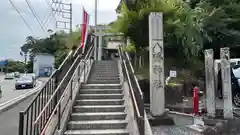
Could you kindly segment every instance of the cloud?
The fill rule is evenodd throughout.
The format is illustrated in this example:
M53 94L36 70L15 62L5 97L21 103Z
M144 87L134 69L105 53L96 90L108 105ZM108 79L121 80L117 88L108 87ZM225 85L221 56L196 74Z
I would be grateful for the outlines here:
M8 0L0 0L0 14L1 18L0 23L0 39L1 43L0 46L0 57L5 57L13 59L22 59L19 54L21 44L24 44L26 37L31 35L34 36L30 29L26 25L12 6ZM116 19L115 10L120 0L98 0L99 4L98 5L98 23L108 23ZM73 0L73 26L75 26L82 23L82 13L83 5L90 15L90 24L94 24L94 0ZM46 35L42 32L41 28L36 19L29 8L25 0L12 0L18 9L20 10L21 14L25 19L38 37L42 37ZM46 1L50 2L52 0L29 0L32 6L36 12L42 22L46 22L47 18L51 12L51 9ZM53 28L55 24L53 17L48 26L51 28ZM58 19L59 21L59 17L55 17Z

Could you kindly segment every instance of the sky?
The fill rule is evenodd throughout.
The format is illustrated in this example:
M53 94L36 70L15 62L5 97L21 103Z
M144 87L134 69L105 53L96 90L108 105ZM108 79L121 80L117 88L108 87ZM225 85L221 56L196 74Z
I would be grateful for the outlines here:
M0 59L4 59L9 58L7 59L23 60L22 56L20 56L20 48L25 42L26 37L29 36L40 37L44 37L48 34L43 31L40 25L37 21L27 4L25 0L11 0L18 9L23 17L30 26L32 30L30 30L10 3L9 0L0 0L0 18L1 16L0 23ZM51 15L51 19L47 19L51 13L51 8L49 4L53 0L28 0L43 24L47 25L47 29L52 29L56 31L61 29L55 29L55 19ZM120 0L98 0L98 18L97 20L98 24L106 24L112 21L116 20L116 14L115 10L118 5ZM90 24L94 24L94 6L95 0L72 0L73 6L73 24L74 28L77 24L82 24L82 18L83 6L90 16ZM56 20L63 20L59 17L59 13L55 15ZM68 0L62 0L65 1L70 1ZM61 23L59 26L62 27ZM59 1L61 0L54 0ZM69 7L64 7L67 8Z

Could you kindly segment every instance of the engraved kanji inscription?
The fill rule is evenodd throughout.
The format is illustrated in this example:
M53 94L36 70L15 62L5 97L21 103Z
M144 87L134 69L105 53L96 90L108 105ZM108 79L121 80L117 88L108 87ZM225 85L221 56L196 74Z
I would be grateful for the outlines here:
M163 72L163 68L159 65L153 65L153 73L157 74L161 74Z
M163 82L162 84L161 80L154 80L153 83L153 87L156 88L162 88L163 86Z
M164 58L163 55L163 46L161 44L162 41L157 41L153 43L152 48L153 62L162 62Z

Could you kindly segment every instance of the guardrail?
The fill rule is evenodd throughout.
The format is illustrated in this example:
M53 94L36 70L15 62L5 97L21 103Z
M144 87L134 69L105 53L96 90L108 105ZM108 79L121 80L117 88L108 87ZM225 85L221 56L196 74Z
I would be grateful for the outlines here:
M85 71L86 66L88 68L85 63L80 57L77 57L73 64L70 68L69 70L62 80L50 99L49 100L45 106L41 111L39 115L34 122L34 127L36 130L36 134L39 135L44 135L47 128L51 120L55 114L53 113L56 112L57 112L57 130L60 130L61 126L61 120L63 113L69 102L72 99L73 95L73 86L75 74L77 73L79 78L84 71L84 73L83 75L85 75ZM53 109L53 111L46 123L42 128L42 124L41 124L44 118L46 118L45 115L48 111L48 107L49 109L51 106L51 102L53 102L56 96L59 97L58 100L57 104L56 105ZM90 59L90 56L92 56L93 48L94 47L91 47L84 59L84 60L89 59ZM62 92L61 86L66 84L65 83L69 76L70 78L70 80L68 81L66 86L61 96L60 97L59 96L61 92ZM80 67L80 66L82 63L84 67L80 72ZM67 88L70 87L70 89Z
M89 46L89 51L83 54L79 54L81 53L81 48L77 48L77 53L70 52L58 69L54 71L43 87L37 94L27 108L19 113L19 135L39 135L44 129L48 123L50 118L55 114L56 114L56 109L59 105L59 101L61 101L61 98L64 93L66 88L68 85L71 79L74 72L83 57L84 58L89 57L89 52L93 50L93 40L92 40ZM36 122L38 123L36 127Z
M140 135L144 135L145 133L145 127L144 102L144 96L142 92L136 77L134 71L134 70L131 63L127 52L123 52L121 47L118 50L120 58L120 60L124 77L127 80L130 92L131 97L133 102L134 111L135 119L136 117L139 133Z

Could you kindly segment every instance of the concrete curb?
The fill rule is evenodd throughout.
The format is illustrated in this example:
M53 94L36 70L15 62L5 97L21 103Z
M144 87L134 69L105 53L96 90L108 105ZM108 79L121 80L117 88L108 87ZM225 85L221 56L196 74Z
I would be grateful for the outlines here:
M7 101L1 104L0 105L0 114L8 110L16 105L27 98L33 95L37 92L39 91L42 86L43 82L39 81L36 82L39 84L35 89L34 89L30 91L20 95L20 96L17 97L13 99Z

